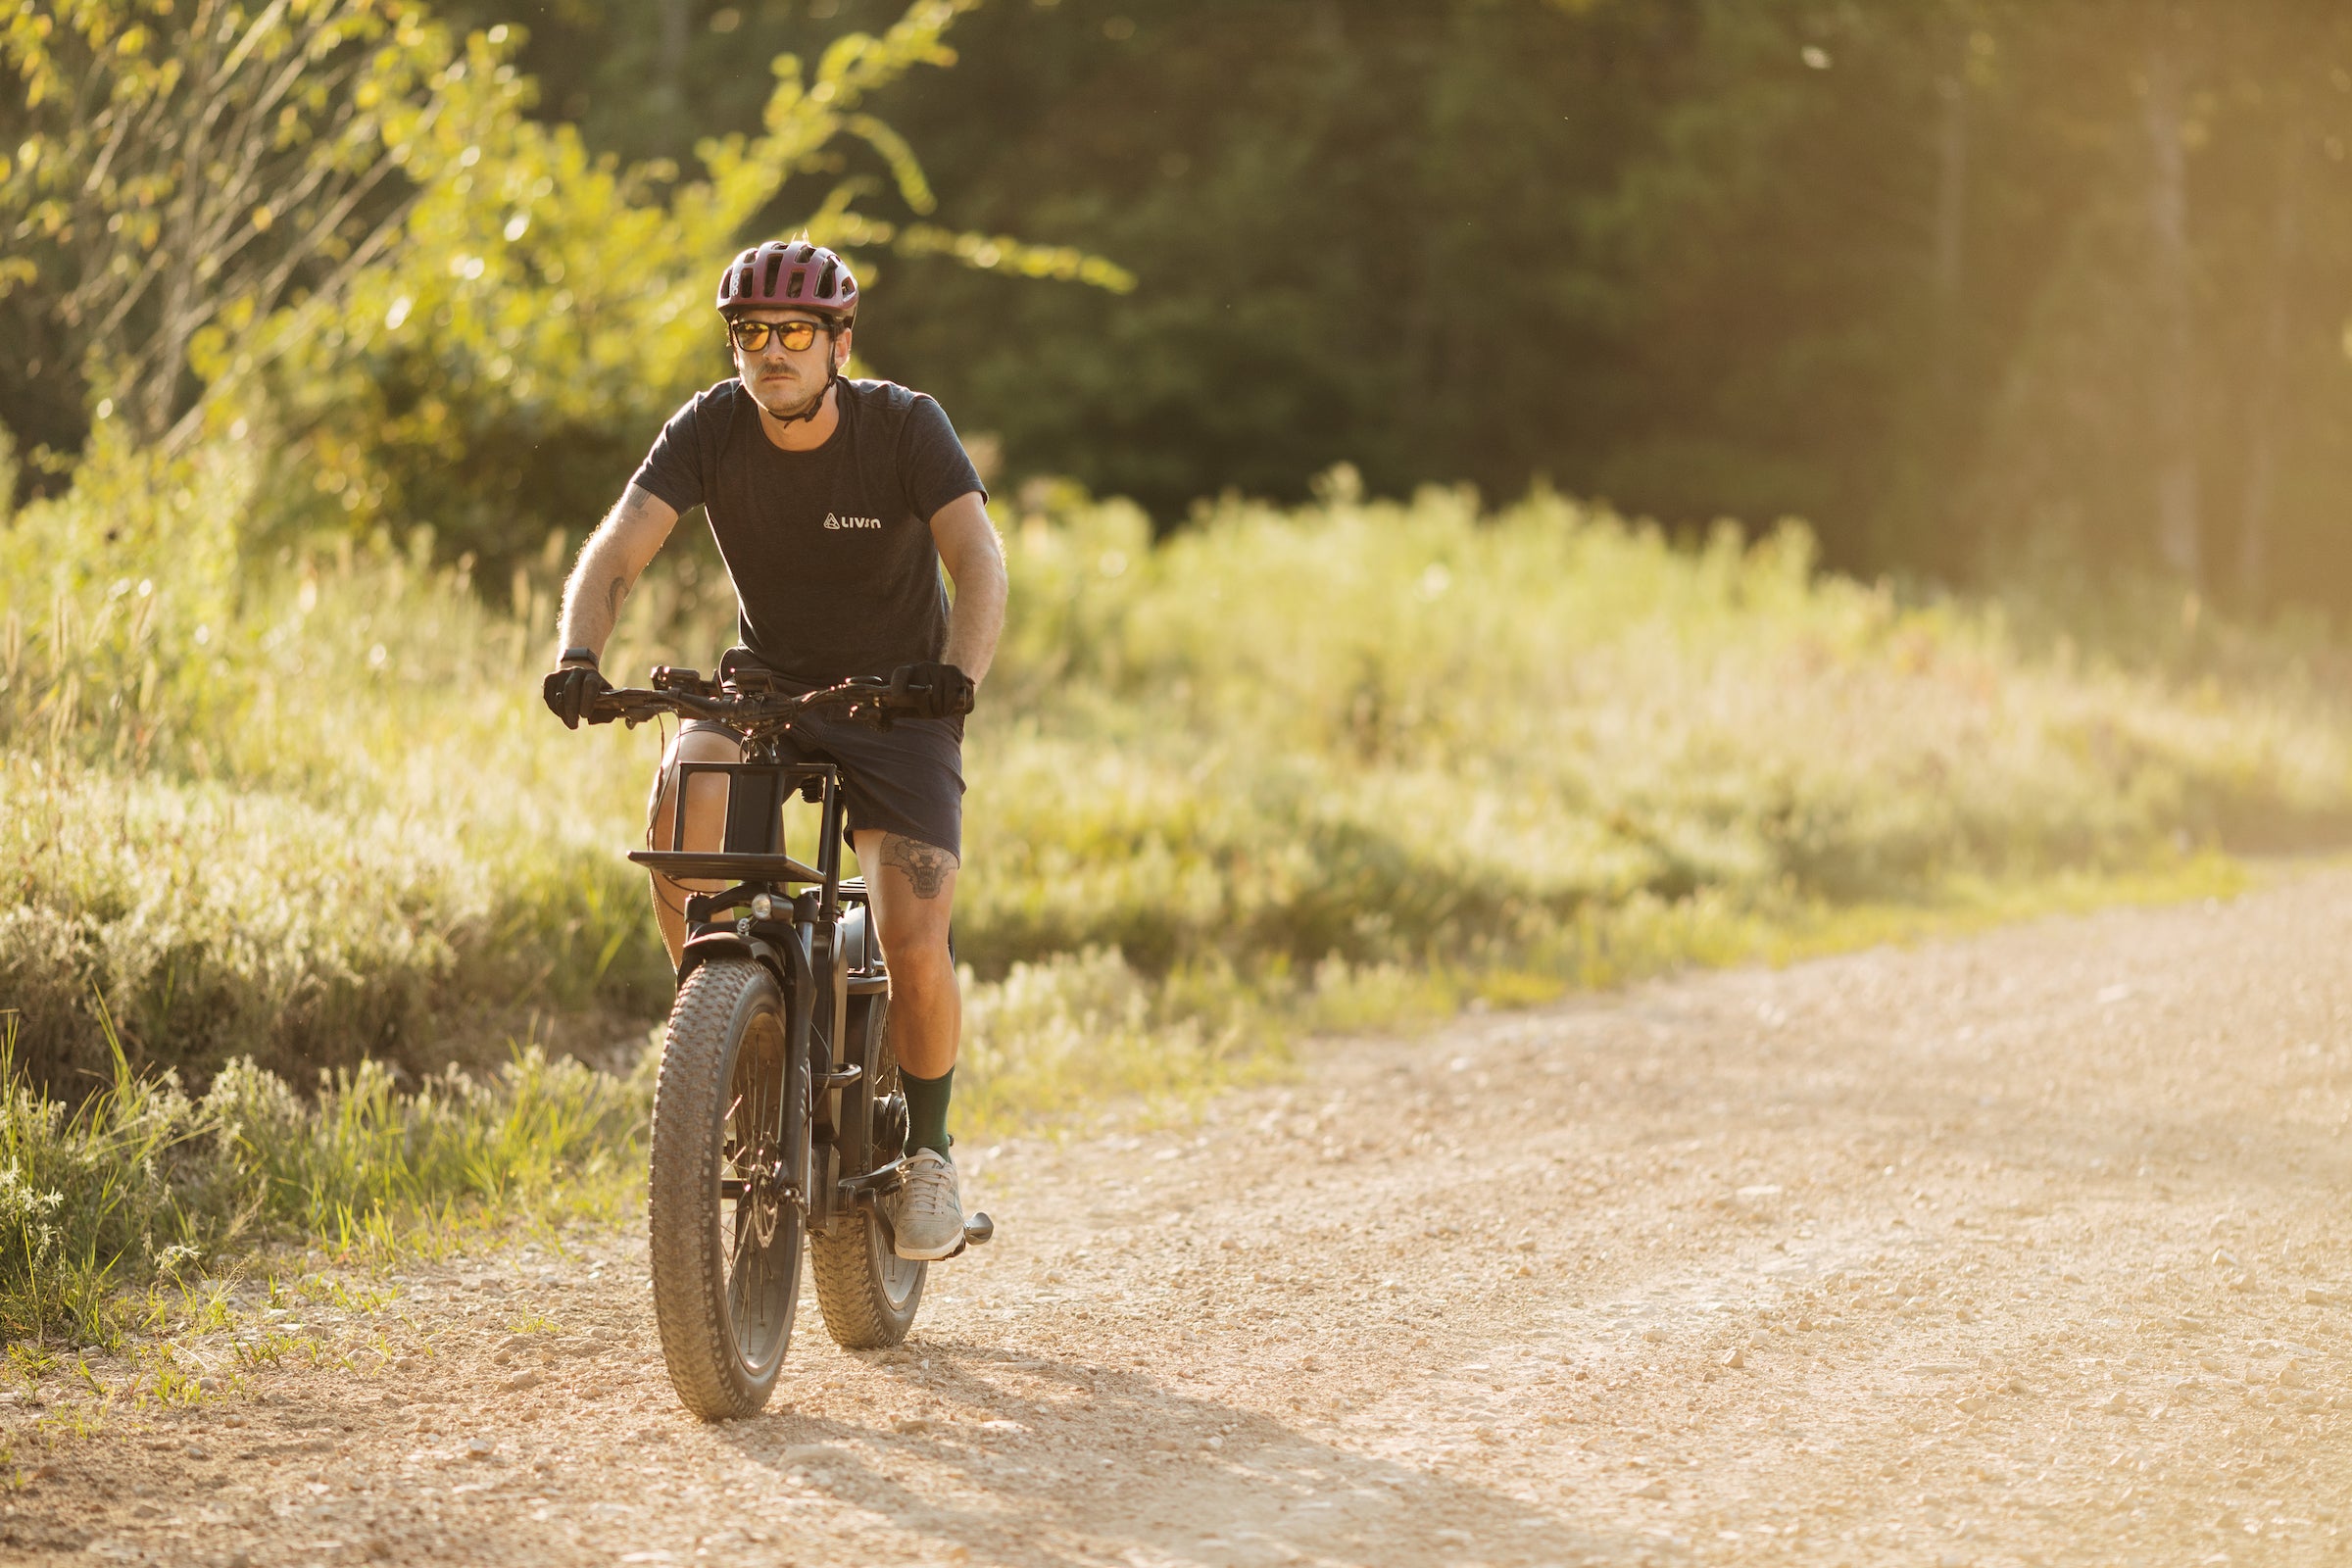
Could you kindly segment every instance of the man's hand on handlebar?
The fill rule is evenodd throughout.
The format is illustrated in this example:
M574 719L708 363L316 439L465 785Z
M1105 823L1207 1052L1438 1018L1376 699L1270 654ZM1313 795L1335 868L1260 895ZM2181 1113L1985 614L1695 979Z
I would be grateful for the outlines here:
M666 713L719 721L746 733L789 727L797 715L824 709L841 710L845 717L888 728L894 716L950 716L970 711L975 685L954 665L934 663L905 665L887 681L878 676L856 677L835 685L798 694L775 692L764 681L754 684L733 676L714 687L691 671L656 669L651 688L612 688L586 661L569 662L545 679L548 707L569 725L624 720L632 726Z
M610 722L614 715L609 712L600 714L595 711L598 699L614 689L593 663L568 661L560 667L548 673L543 680L543 699L550 710L571 729L576 729L584 717L591 723Z
M969 713L974 706L975 684L959 667L949 663L930 662L900 665L892 674L888 688L893 707L909 713L934 719Z

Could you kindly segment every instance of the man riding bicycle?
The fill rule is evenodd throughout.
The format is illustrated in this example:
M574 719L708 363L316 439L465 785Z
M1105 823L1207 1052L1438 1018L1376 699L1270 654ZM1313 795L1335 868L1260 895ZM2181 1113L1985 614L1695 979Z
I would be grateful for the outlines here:
M564 589L559 664L543 683L547 705L573 728L608 684L597 666L626 595L685 512L702 505L739 600L739 641L721 668L765 673L781 691L814 690L855 676L888 675L900 689L927 691L926 709L886 730L821 715L795 722L792 760L835 763L890 978L890 1020L908 1118L906 1178L887 1210L900 1257L942 1259L963 1243L963 1215L945 1124L960 1030L960 997L948 940L961 847L960 713L991 663L1003 623L1008 580L979 476L939 404L888 381L844 378L859 298L852 269L831 250L804 241L771 241L742 252L723 270L716 292L736 375L697 394L669 419L615 506L587 540ZM739 737L722 723L689 720L663 758L649 801L649 825L672 821L677 763L741 760ZM703 773L687 788L682 849L718 849L727 798L724 774ZM686 893L719 886L652 875L656 916L674 966L684 948Z

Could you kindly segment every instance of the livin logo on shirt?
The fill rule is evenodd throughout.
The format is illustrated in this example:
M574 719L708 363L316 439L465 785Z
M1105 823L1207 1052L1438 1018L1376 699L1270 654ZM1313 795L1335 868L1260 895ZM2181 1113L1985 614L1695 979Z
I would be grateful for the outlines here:
M826 530L855 529L881 529L883 524L879 517L843 516L828 513L822 524Z

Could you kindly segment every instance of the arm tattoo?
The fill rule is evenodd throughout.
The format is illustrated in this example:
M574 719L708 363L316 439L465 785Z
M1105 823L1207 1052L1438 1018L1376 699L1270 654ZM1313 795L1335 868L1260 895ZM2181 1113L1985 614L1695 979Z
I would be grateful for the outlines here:
M903 835L887 834L884 841L883 860L904 872L917 898L925 900L936 898L941 892L949 874L958 869L958 858L945 851Z
M609 619L616 622L618 610L626 589L625 578L616 574L610 581L607 592Z

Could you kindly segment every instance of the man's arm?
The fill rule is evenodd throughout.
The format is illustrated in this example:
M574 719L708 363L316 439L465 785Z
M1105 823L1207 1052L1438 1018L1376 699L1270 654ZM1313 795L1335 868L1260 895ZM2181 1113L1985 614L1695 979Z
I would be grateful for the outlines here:
M586 648L600 657L615 626L620 607L634 583L669 535L679 515L674 508L633 483L585 543L565 587L560 629L559 649Z
M1001 544L978 492L968 492L941 508L930 520L935 544L955 590L943 662L956 666L976 684L984 678L993 661L1004 620L1008 580Z

